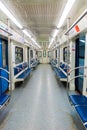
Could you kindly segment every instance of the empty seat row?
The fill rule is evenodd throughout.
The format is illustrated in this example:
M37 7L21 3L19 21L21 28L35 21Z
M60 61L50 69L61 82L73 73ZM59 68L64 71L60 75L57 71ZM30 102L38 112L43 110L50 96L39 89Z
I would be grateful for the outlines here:
M9 75L8 77L9 73L8 70L6 70L2 68L0 68L0 80L2 83L0 85L0 109L6 105L7 105L7 104L9 101L11 96L10 93L7 93L8 88L10 83L9 79Z
M32 69L29 68L26 70L17 77L18 79L25 80L25 78L27 78L30 74L32 70Z
M14 68L14 75L16 75L23 70L28 67L28 63L26 62L23 63L15 67Z
M83 124L87 129L87 97L83 95L71 95L70 94L69 99L72 104L73 106L74 104L75 109L77 112L80 118L83 123Z
M59 68L55 67L54 70L56 74L56 75L60 80L61 81L66 81L67 79L67 75Z
M67 69L69 72L70 68L67 64L60 62L60 66L59 67L55 67L54 70L57 76L60 80L61 81L67 81Z
M31 67L32 68L34 68L35 69L39 63L39 60L35 59L33 59L30 61Z
M16 77L16 81L24 81L26 77L27 78L30 74L32 69L28 67L28 63L26 62L23 63L15 67L14 68L14 76Z
M57 63L57 60L56 59L52 59L51 58L50 63L53 68L56 67Z

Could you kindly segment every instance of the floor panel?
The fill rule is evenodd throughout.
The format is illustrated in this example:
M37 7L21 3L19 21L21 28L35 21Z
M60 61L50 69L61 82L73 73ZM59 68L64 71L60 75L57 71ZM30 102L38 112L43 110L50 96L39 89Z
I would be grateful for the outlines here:
M39 65L36 70L32 73L32 76L25 81L21 86L17 87L15 91L13 92L11 101L10 103L4 110L0 111L0 130L84 130L84 129L80 121L79 120L77 115L70 105L68 101L67 95L66 92L66 88L56 79L55 74L51 68L50 65L44 64L40 65Z

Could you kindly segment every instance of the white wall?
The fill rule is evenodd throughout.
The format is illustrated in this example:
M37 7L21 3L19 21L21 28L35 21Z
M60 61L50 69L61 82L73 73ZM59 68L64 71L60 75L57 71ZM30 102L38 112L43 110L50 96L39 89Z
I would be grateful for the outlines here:
M75 47L75 39L74 41L70 41L70 65L71 69L74 69L75 67L75 50L76 52ZM70 90L75 90L75 80L72 80L70 83ZM75 73L75 69L70 75L71 80L73 77L74 79Z
M25 62L27 62L27 46L24 45L15 41L11 40L11 47L12 57L11 68L13 69L11 69L12 83L12 90L16 89L15 88L15 84L14 86L15 82L14 69L13 68L19 64L15 64L15 46L17 46L23 48L23 62L22 63ZM21 63L20 63L20 64L21 64Z

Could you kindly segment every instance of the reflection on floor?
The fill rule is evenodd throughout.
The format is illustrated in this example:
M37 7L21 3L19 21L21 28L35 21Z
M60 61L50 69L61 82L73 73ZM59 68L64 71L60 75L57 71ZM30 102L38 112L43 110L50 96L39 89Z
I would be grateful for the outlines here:
M33 73L31 77L32 78L29 78L20 86L13 92L12 99L9 105L4 110L0 111L0 130L84 130L84 129L76 113L69 104L66 92L66 88L56 79L55 74L51 68L50 65L44 64L43 65L39 65L38 67Z

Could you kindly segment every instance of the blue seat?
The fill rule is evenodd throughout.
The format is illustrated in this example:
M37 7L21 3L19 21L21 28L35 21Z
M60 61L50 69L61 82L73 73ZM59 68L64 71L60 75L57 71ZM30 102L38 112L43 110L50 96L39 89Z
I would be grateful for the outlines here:
M59 78L67 78L67 76L60 70L58 74Z
M87 124L85 124L86 129L87 128Z
M60 66L63 70L65 66L65 65L63 62Z
M67 77L59 68L57 71L57 76L60 78L67 78Z
M56 67L55 66L54 70L57 76L59 77L60 70Z
M26 70L21 74L16 78L24 79L27 78L28 74L29 76L31 72L31 69L29 68Z
M57 62L56 58L55 60L51 60L51 65L53 68L56 67Z
M59 68L55 67L54 70L56 74L59 79L66 79L67 77Z
M75 108L81 119L83 123L86 123L87 121L87 106L79 106L75 107ZM86 128L87 126L87 125L85 126Z
M81 119L81 121L82 121L84 126L87 128L87 97L83 95L70 95L69 98L72 103L75 107L76 110L78 114Z
M34 68L35 69L39 63L39 61L35 59L34 58L32 62L31 60L31 68Z
M56 67L54 67L54 70L57 76L58 70L58 68Z
M37 66L37 62L33 62L35 63L32 63L32 67L35 68Z
M4 105L10 98L10 95L5 94L1 94L3 95L0 95L0 106Z
M69 98L73 105L87 105L87 97L83 95L70 95Z
M14 75L18 74L19 73L24 69L28 67L28 63L26 62L23 63L15 67L14 68Z

